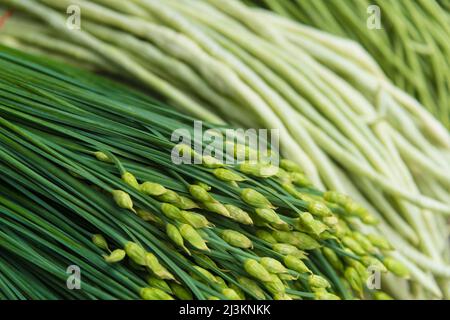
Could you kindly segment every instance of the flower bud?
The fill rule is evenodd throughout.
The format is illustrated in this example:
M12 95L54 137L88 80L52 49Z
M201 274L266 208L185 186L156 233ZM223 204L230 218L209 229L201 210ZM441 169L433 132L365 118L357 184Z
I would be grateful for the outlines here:
M329 229L328 228L325 224L320 221L314 219L312 215L308 212L301 212L303 213L299 214L299 218L295 220L295 224L294 226L301 231L305 231L305 232L314 234L314 235L318 236L325 231Z
M241 300L246 300L246 298L245 294L241 288L237 285L233 283L231 284L230 285L230 289L232 289L236 292L240 299Z
M206 269L219 269L219 268L213 260L209 257L207 255L196 253L193 257L195 262L200 266Z
M125 257L126 256L126 252L124 250L120 249L117 249L113 251L108 255L105 255L103 256L106 262L110 263L114 263L122 261Z
M248 274L261 281L266 282L271 281L272 279L269 272L259 263L256 260L252 259L246 259L244 263L244 268Z
M221 300L221 299L215 296L209 296L208 295L207 300L212 300L210 301L215 300Z
M221 293L228 299L231 300L241 300L241 297L237 294L235 290L228 288L224 288Z
M330 210L324 203L316 201L310 201L308 204L307 208L310 213L317 216L321 217L330 216L332 215L332 212Z
M277 240L272 236L270 232L269 232L265 230L259 229L257 230L256 231L256 236L260 239L268 243L272 244L276 244L277 242Z
M124 172L121 177L123 181L132 187L139 190L139 184L135 176L129 172Z
M161 210L165 216L174 220L181 221L183 220L181 212L182 211L175 206L171 204L167 203L162 203L161 206Z
M278 167L268 164L264 164L257 162L244 162L239 165L239 170L244 173L250 175L257 176L255 177L267 178L275 175L278 173L279 169Z
M164 224L164 222L158 217L152 213L148 211L141 209L137 209L137 215L142 219L145 221L150 222L152 222L158 225L163 226Z
M176 206L180 209L187 210L200 208L199 205L189 198L184 196L179 196L180 201L173 204Z
M184 245L183 237L181 235L177 227L173 225L168 223L166 226L166 233L171 240L178 246L182 248L190 255L190 252Z
M256 209L255 210L255 214L256 213L258 217L265 221L269 223L277 223L280 221L280 217L279 216L273 209L265 208L258 208Z
M129 194L121 190L113 190L112 192L113 198L117 205L122 208L130 210L134 212L136 211L133 208L133 203Z
M324 255L327 260L335 270L339 271L343 271L344 270L344 266L342 262L335 252L331 249L327 247L323 247L322 250L322 251Z
M259 286L257 282L251 279L245 277L239 276L238 275L237 280L243 287L244 287L248 290L251 291L254 296L259 299L262 300L266 299L264 292Z
M315 295L315 299L318 300L340 300L342 299L338 296L330 293L326 291L319 291L314 293Z
M365 253L364 249L360 246L358 242L352 238L348 236L346 236L342 238L342 243L358 255L364 255Z
M234 206L235 205L226 204L225 207L228 211L230 213L231 219L242 224L248 225L252 225L253 224L253 220L251 218L248 213L238 207Z
M326 201L337 204L341 206L348 204L346 203L352 200L347 196L336 191L326 191L325 193L324 191L323 197Z
M206 245L205 241L200 235L191 225L187 224L182 224L179 228L181 234L183 238L187 241L194 247L200 250L204 250L209 251L209 249Z
M140 292L140 295L143 300L174 300L171 296L162 290L157 288L142 288Z
M330 285L328 281L324 278L318 275L315 275L313 274L308 277L308 283L311 287L320 288L326 288L330 287Z
M241 194L241 198L248 204L256 208L264 208L269 209L274 208L266 197L257 191L253 189L249 188L246 188L242 190Z
M210 156L203 156L202 159L202 165L207 168L219 168L224 167L224 166L223 162L214 157Z
M269 272L275 274L288 272L288 270L284 267L282 263L281 264L278 260L268 257L264 257L260 259L260 264Z
M286 288L282 281L280 280L278 276L274 274L270 274L269 277L270 275L271 280L266 282L264 282L264 286L270 293L275 294L281 294L285 293Z
M113 163L113 162L104 152L98 151L94 153L95 157L100 161L108 163Z
M229 244L233 246L245 249L248 249L253 248L253 244L251 240L244 235L239 232L232 230L224 230L221 235L222 239Z
M98 247L105 250L109 250L107 242L105 238L100 234L94 234L92 237L92 242Z
M367 238L362 234L358 232L352 232L351 236L352 236L365 251L371 253L375 253L377 250Z
M405 278L409 278L409 270L400 262L390 257L386 257L383 261L383 263L386 268L397 276Z
M180 197L175 191L168 189L166 189L166 192L165 192L156 198L162 202L165 202L173 204L182 202L181 201Z
M277 244L272 245L272 250L279 253L283 255L291 255L300 259L305 259L306 257L306 253L298 249L294 246L289 244L283 243L275 243Z
M165 280L160 279L153 276L148 276L147 279L146 278L148 284L152 287L158 288L159 289L169 294L172 294L172 290L171 289Z
M198 228L211 227L212 225L207 219L204 215L193 212L181 210L181 215L185 222L186 222L195 228Z
M344 275L345 279L347 280L350 285L352 289L361 294L363 290L363 283L359 276L359 275L355 268L351 267L347 267L345 270Z
M280 167L285 170L289 172L297 172L302 173L303 171L296 163L290 160L286 159L281 159L280 163Z
M198 181L197 180L196 185L197 185L203 188L204 190L209 191L211 190L211 186L208 185L208 184Z
M155 183L147 181L143 183L142 183L139 188L142 193L152 196L160 196L164 194L167 190L165 187L160 184Z
M197 200L201 202L211 202L215 201L213 197L202 187L198 185L190 185L189 187L189 191L192 197Z
M219 283L219 282L213 274L207 270L199 266L193 266L193 268L203 276L199 277L199 281L207 283ZM191 272L193 276L197 276L195 273Z
M290 172L290 177L293 183L298 186L301 187L307 187L312 185L311 181L307 178L305 174L296 172L292 172L291 174Z
M147 265L146 264L146 252L144 248L138 244L130 241L125 244L125 248L124 248L128 257L138 265L143 266Z
M276 300L293 300L292 297L285 293L276 293L273 295L273 299Z
M366 237L373 245L383 250L392 250L393 248L391 244L383 237L379 235L372 234L368 234Z
M364 256L362 257L361 258L361 263L366 267L370 267L375 268L381 272L387 272L387 268L385 266L381 261L374 257L370 256Z
M171 282L170 285L172 291L175 297L181 300L193 300L193 296L191 292L189 290L178 284L173 282Z
M153 253L147 252L145 256L145 259L146 265L158 278L166 280L175 280L174 276L163 266L160 264L157 258Z
M223 204L217 201L213 202L207 202L203 203L203 206L208 210L214 213L230 218L231 216L227 209L226 208Z
M305 233L293 231L294 232L275 231L271 234L280 242L284 242L295 246L299 249L304 250L309 250L316 249L322 246L314 239Z
M247 180L238 174L228 169L220 168L213 170L213 174L219 179L223 181L244 181Z
M325 223L328 227L333 228L337 225L339 220L336 216L332 215L331 216L327 216L322 218L323 223Z
M311 272L304 262L298 258L292 255L286 255L283 259L285 265L290 269L299 273L311 273Z
M217 276L215 278L217 282L219 287L222 289L228 288L228 285L226 283L221 277Z

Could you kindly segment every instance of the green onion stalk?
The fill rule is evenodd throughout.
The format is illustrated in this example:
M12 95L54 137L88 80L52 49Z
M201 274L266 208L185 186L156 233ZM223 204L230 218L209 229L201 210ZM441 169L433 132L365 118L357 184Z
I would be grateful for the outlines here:
M282 159L278 168L261 156L250 162L250 155L259 151L247 149L238 141L227 141L235 146L231 154L218 150L231 159L237 159L236 151L247 150L245 160L228 164L196 152L195 143L206 143L203 138L181 146L171 140L172 131L183 128L191 132L194 119L178 113L168 106L136 91L78 69L3 47L0 53L0 167L2 174L0 178L0 246L5 254L0 259L0 297L8 299L127 299L161 300L222 299L343 299L388 297L382 288L374 289L369 285L369 267L398 278L407 278L413 275L396 257L392 245L379 233L360 233L357 224L374 225L378 222L367 210L349 197L335 191L322 191L314 187L301 168L293 161ZM173 151L200 160L200 164L175 164L171 158ZM225 138L225 126L204 124ZM79 271L78 290L70 287L77 285L76 267Z

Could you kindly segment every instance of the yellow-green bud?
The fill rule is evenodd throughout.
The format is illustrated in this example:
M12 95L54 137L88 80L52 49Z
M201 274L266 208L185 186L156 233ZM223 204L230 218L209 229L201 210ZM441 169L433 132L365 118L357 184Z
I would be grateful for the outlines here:
M182 211L175 206L171 204L167 203L162 203L161 206L161 210L164 215L171 219L181 221L183 220L181 212Z
M383 237L379 235L372 234L368 234L366 237L373 245L383 250L392 250L393 248L391 244Z
M246 188L242 190L241 194L241 198L248 204L256 208L265 208L269 209L274 208L268 199L263 195L257 191L253 189L249 188Z
M226 283L221 277L217 276L215 278L219 287L222 289L228 288L228 285Z
M233 246L245 249L248 249L253 248L253 244L251 240L249 238L237 231L231 230L224 230L221 235L222 239L229 244Z
M358 232L352 232L352 236L360 245L365 251L371 253L375 253L377 250L367 238L362 234Z
M173 204L177 204L181 202L180 196L174 191L169 189L166 189L166 192L157 197L160 201L169 203Z
M361 257L361 263L366 267L373 267L377 269L381 272L387 272L387 269L381 261L374 257L370 256L365 256Z
M232 283L230 286L230 289L233 289L238 295L240 299L241 300L245 300L246 298L245 294L242 289L238 286L236 284Z
M128 257L138 265L144 266L147 264L146 259L146 252L144 248L138 244L130 241L125 244L125 248L124 248Z
M269 277L270 275L271 280L263 283L265 287L270 293L275 294L281 294L285 293L285 286L278 276L274 274L270 274Z
M219 179L225 181L244 181L247 180L238 174L230 170L222 168L218 168L218 169L213 170L213 174Z
M196 253L193 257L195 262L200 266L207 269L219 269L219 268L216 264L211 258L206 255L198 253Z
M167 224L166 227L166 232L169 238L178 246L182 248L190 255L190 251L184 246L184 243L183 238L179 231L177 227L171 224Z
M113 190L112 192L113 198L117 205L122 208L130 210L134 212L136 211L133 208L133 203L129 194L121 190Z
M326 288L330 287L330 285L328 281L324 278L318 275L315 275L313 274L308 277L308 283L311 287L320 288Z
M352 201L349 201L343 206L345 211L350 215L354 215L359 217L368 216L369 214L367 210L363 207L357 203Z
M383 263L386 268L397 276L405 278L409 278L409 270L400 262L390 257L386 257L383 261Z
M255 296L259 299L262 300L266 299L264 292L259 286L257 282L251 279L245 277L239 276L238 275L237 280L243 287L252 292L254 296Z
M306 257L306 253L300 250L296 247L290 244L284 243L277 243L272 245L272 250L279 253L283 255L291 255L296 257L300 259L305 259Z
M106 239L100 234L94 234L92 237L92 242L98 247L105 250L109 250L109 248Z
M271 233L277 241L287 243L295 246L299 249L304 250L309 250L316 249L322 246L314 239L305 233L293 231L294 232L279 231L275 231Z
M265 221L269 223L277 223L280 221L280 217L279 216L273 209L267 208L258 208L256 209L255 210L255 214L256 213L258 217Z
M110 263L114 263L122 261L125 257L126 256L126 252L124 250L120 249L117 249L113 251L108 255L105 255L103 256L106 262Z
M224 288L221 293L228 299L231 300L241 300L240 296L237 294L235 290L228 288Z
M185 210L194 209L199 208L199 205L189 198L184 196L179 196L180 200L178 203L173 203L179 208Z
M293 183L300 187L307 187L312 185L311 181L307 178L305 174L297 172L292 172L291 174L290 172L290 177Z
M317 300L340 300L342 299L338 296L333 294L326 291L318 291L314 293L316 301Z
M109 163L113 163L113 162L105 153L98 151L94 153L95 157L100 161Z
M217 168L224 167L224 163L216 158L211 156L203 156L202 159L202 165L207 168Z
M311 272L304 262L298 258L292 255L286 255L283 259L285 265L290 269L299 273L311 273Z
M149 252L147 252L145 256L146 264L146 265L158 278L168 280L175 280L174 276L163 266L160 264L156 256Z
M275 274L288 272L288 270L284 267L282 263L281 264L278 260L268 257L264 257L260 259L260 264L269 272Z
M347 203L352 200L347 196L338 192L334 191L326 191L325 193L324 191L323 197L326 201L337 204L341 206L343 206L347 204Z
M227 204L226 203L225 207L228 211L230 213L231 219L242 224L248 225L252 225L253 221L247 212L233 205Z
M334 250L331 249L323 246L322 251L325 257L335 270L339 271L343 271L344 270L344 266L341 260L337 255Z
M393 300L393 298L384 292L380 291L374 291L372 294L374 299L377 300Z
M211 186L210 186L207 184L200 181L197 181L196 184L197 185L203 188L204 190L209 191L211 190Z
M301 231L305 231L305 232L314 234L314 235L318 236L325 231L329 229L328 228L325 224L320 221L314 219L312 215L308 212L302 212L299 216L299 218L295 220L295 222L294 226Z
M182 210L181 215L185 222L186 222L195 228L198 228L211 227L212 225L207 219L204 215L193 212L186 211Z
M191 292L189 290L178 284L173 282L171 282L170 285L172 291L175 297L181 300L193 300L193 296Z
M222 300L216 296L209 296L208 295L207 300Z
M202 187L198 185L190 185L189 187L189 191L192 197L197 200L201 202L213 202L215 201L213 197Z
M165 292L169 294L171 294L173 293L171 289L165 280L160 279L153 276L148 276L147 279L147 283L152 287L154 287L160 289Z
M344 236L342 240L343 244L350 249L355 253L358 255L364 255L365 253L364 249L360 246L358 242L352 238L348 236Z
M164 186L160 184L147 181L143 183L142 183L139 188L141 192L151 196L160 196L164 194L167 190Z
M260 239L271 244L276 244L277 242L277 240L273 237L271 233L265 230L259 229L256 232L256 236Z
M265 164L257 162L244 162L239 165L239 170L244 173L250 175L252 175L258 177L267 178L276 175L280 169L277 167L269 164Z
M141 209L137 209L137 214L140 218L144 220L144 221L153 222L161 226L164 225L164 222L158 217L152 213L148 211Z
M207 282L214 283L218 284L219 282L213 274L207 270L199 266L193 266L193 267L196 271L202 275L202 277L199 277L199 280L203 282ZM192 275L196 277L198 276L191 272Z
M296 163L290 160L286 159L281 159L280 163L280 167L285 170L289 172L297 172L302 173L303 171Z
M244 263L244 268L248 274L261 281L266 282L271 281L272 279L269 272L259 263L256 260L252 259L246 259Z
M134 188L139 190L139 184L135 176L129 172L124 172L122 175L122 180L129 185Z
M171 296L162 290L157 288L144 288L140 290L140 295L143 300L174 300Z
M293 300L293 298L289 295L285 293L277 293L273 294L273 299L276 300L280 301L281 300Z
M205 241L200 235L191 225L187 224L181 224L179 227L180 232L183 238L187 241L194 247L200 250L204 250L209 251L209 249L207 246Z
M336 216L332 215L331 216L327 216L322 218L323 223L325 223L328 227L333 228L338 224L339 220Z
M379 223L379 219L378 219L371 214L369 213L368 213L360 216L361 221L366 224L371 225L377 225Z
M332 213L328 207L324 203L316 201L310 201L308 204L307 208L310 213L317 216L322 217L328 216L332 215Z
M231 216L227 209L226 208L223 204L217 201L213 202L207 202L203 203L203 206L208 210L214 213L230 218Z
M363 283L358 273L355 268L351 267L347 267L345 270L344 275L345 279L347 280L350 285L352 289L361 294L363 290Z

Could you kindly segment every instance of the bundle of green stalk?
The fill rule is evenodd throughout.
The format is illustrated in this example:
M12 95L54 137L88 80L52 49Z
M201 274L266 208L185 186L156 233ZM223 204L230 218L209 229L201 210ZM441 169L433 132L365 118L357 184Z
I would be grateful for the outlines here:
M247 2L270 9L282 15L330 33L357 41L370 53L383 70L396 85L415 97L448 128L450 128L450 67L449 63L450 49L449 41L450 33L450 9L448 1L425 0L413 1L408 0L394 1L378 0L374 1L364 0L348 0L344 1L334 0L300 0L296 1L286 0L251 0ZM375 11L369 11L375 5L379 7L380 29L368 28L367 23L368 19L374 24Z
M313 187L296 164L283 158L280 169L264 161L244 161L230 166L197 153L193 145L177 145L169 139L173 131L181 128L192 131L192 119L172 111L168 107L108 80L39 58L30 57L2 46L0 53L0 217L0 297L10 299L221 299L317 299L390 298L382 290L370 290L366 287L373 272L389 273L408 278L409 271L395 258L391 246L381 235L360 233L355 227L356 222L372 224L376 222L366 210L348 197L334 191L322 192ZM173 164L171 156L173 150L200 160L200 164ZM235 152L245 152L246 159L256 152L243 146L236 138L232 143L234 152L222 154L233 159ZM71 290L65 287L75 281L67 267L79 267L80 288ZM221 135L226 128L207 125Z
M394 279L385 282L394 296L400 298L422 298L447 296L449 292L447 280L450 276L447 217L450 213L449 189L450 139L448 131L416 100L390 81L371 57L357 43L310 28L265 10L247 7L240 1L203 0L135 0L131 1L107 0L84 1L80 0L1 0L0 3L14 9L14 14L2 28L0 38L11 45L53 56L93 69L125 77L152 91L183 112L216 124L228 123L251 128L277 128L280 132L280 142L283 155L301 166L307 178L320 190L334 190L351 196L381 222L376 227L399 251L394 255L410 268L412 282ZM70 4L81 8L81 30L68 28L74 20L65 13ZM363 232L377 232L361 224L357 229Z

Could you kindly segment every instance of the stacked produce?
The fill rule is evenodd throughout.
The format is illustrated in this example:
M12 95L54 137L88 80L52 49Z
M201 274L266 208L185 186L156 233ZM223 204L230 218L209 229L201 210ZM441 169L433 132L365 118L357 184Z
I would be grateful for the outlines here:
M450 46L448 40L450 33L450 9L448 1L435 1L425 0L411 1L407 0L393 1L378 0L374 1L362 0L329 0L309 1L271 0L255 1L251 0L246 2L257 5L261 5L282 15L319 29L345 38L349 38L357 41L370 53L383 70L396 85L415 97L448 128L450 128L450 110L449 105L450 79L449 66ZM377 18L380 25L375 24ZM369 28L365 22L369 20Z
M223 150L223 156L236 157L235 151L245 150L246 160L234 165L227 165L193 151L197 140L191 145L173 143L169 138L175 129L193 130L191 119L137 93L108 81L64 66L2 48L0 55L0 169L0 246L2 253L0 260L0 297L10 299L175 299L352 299L357 297L390 298L382 291L366 287L372 271L389 272L401 277L408 277L409 271L390 255L391 246L381 235L361 233L355 229L355 222L376 223L367 211L348 197L333 191L323 192L314 188L296 163L282 159L278 168L263 160L247 161L258 151L243 148L236 138L232 155ZM66 289L67 267L78 267L81 275L79 291ZM171 157L172 150L201 159L201 165L174 164ZM224 127L209 126L219 134L224 134Z
M12 46L56 57L87 68L125 77L161 97L183 112L216 124L228 123L251 128L278 128L280 133L281 150L284 156L300 166L304 174L318 190L335 190L341 194L348 194L380 222L375 228L356 221L351 226L363 234L380 232L399 250L391 254L409 268L411 281L387 278L383 283L396 298L440 298L449 296L448 279L450 275L447 217L450 213L449 189L450 181L450 138L448 130L428 112L427 108L448 116L448 92L445 82L449 73L444 50L431 67L423 65L429 60L420 59L417 66L394 77L385 69L390 60L386 53L380 67L375 60L381 55L369 56L359 44L303 25L268 11L249 7L238 1L204 0L135 0L131 1L107 0L2 0L0 3L14 9L14 15L2 29L0 40ZM79 6L81 14L80 30L68 28L67 8L72 5ZM429 42L431 48L446 45L441 43L442 35L440 30L437 39ZM280 186L293 197L296 193L281 179ZM406 74L415 82L399 84L397 79ZM399 45L395 52L403 52L414 60L409 49ZM269 197L270 202L279 209L284 207ZM402 89L420 98L425 107ZM275 4L282 6L282 1L270 1Z

